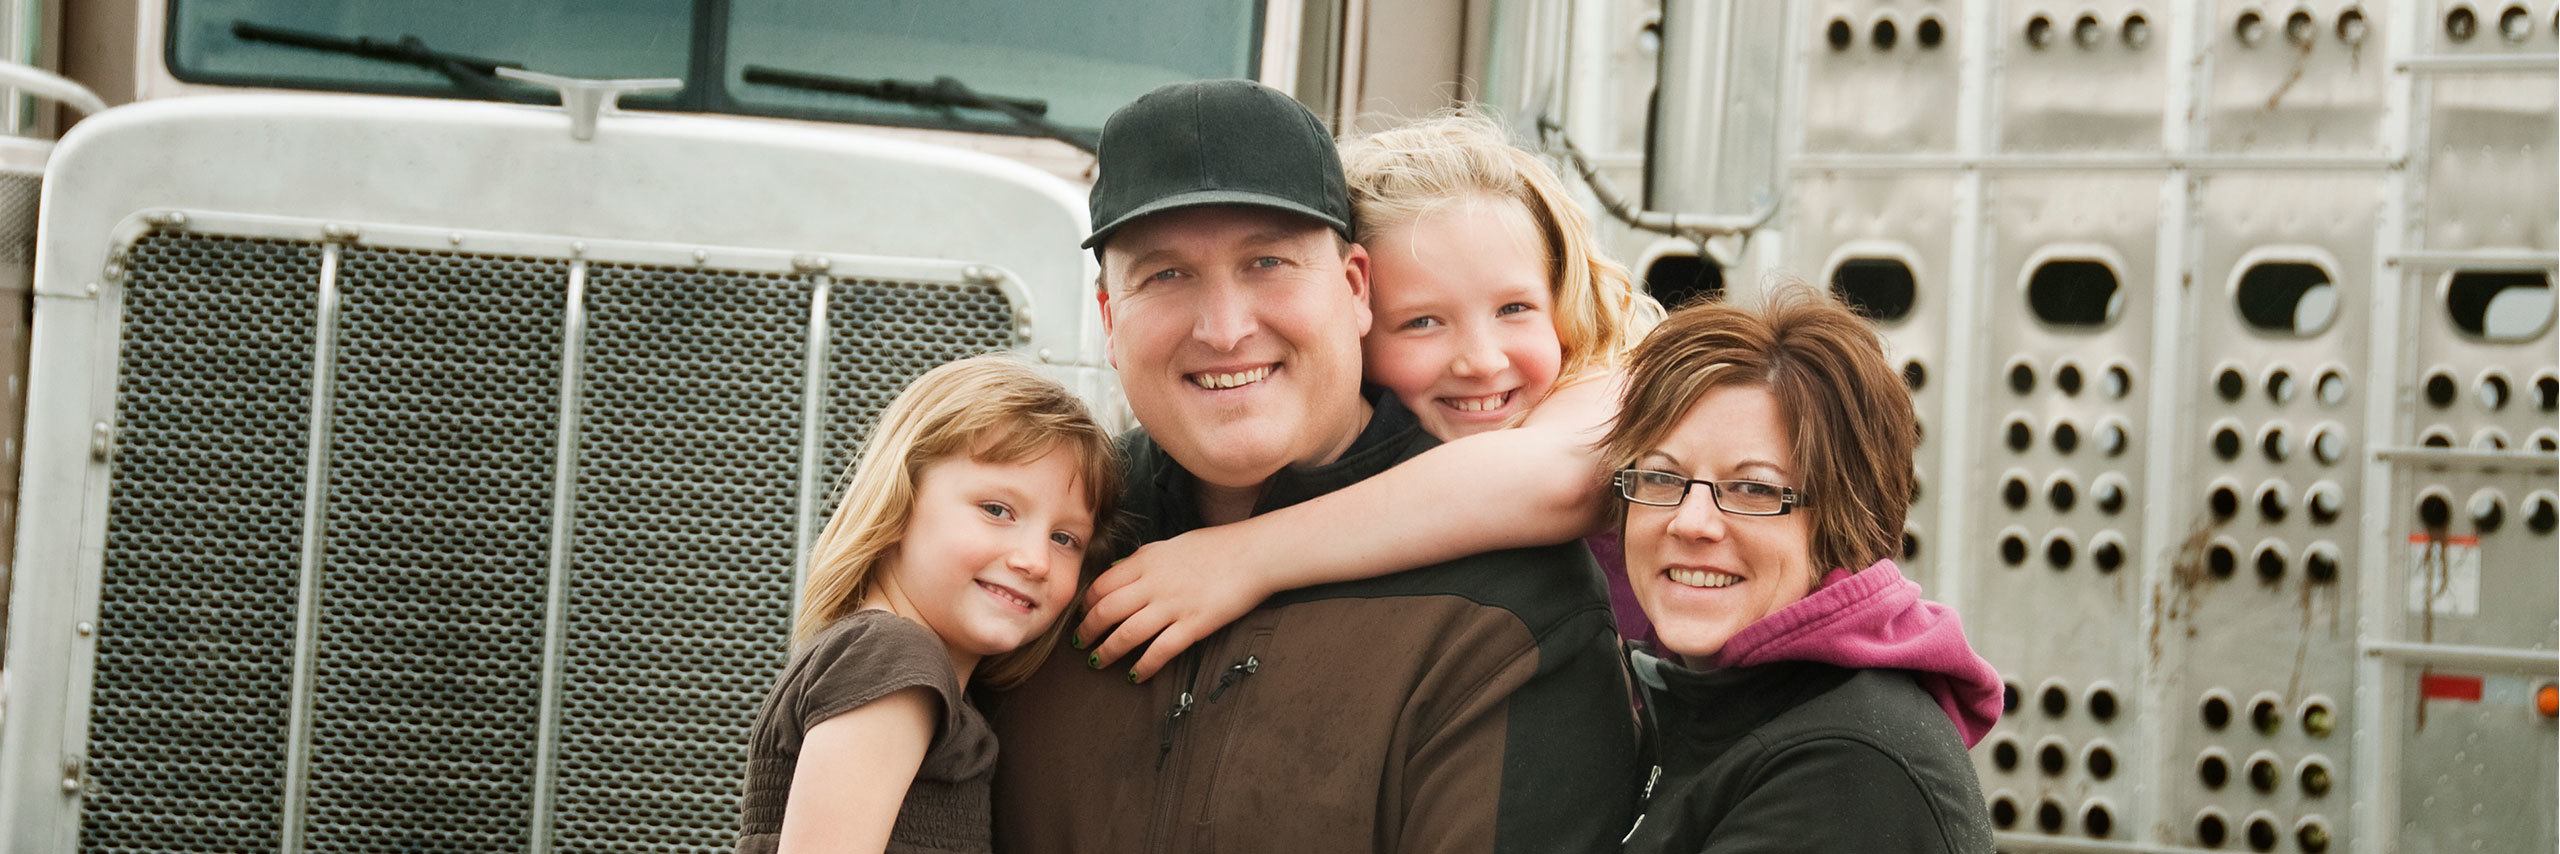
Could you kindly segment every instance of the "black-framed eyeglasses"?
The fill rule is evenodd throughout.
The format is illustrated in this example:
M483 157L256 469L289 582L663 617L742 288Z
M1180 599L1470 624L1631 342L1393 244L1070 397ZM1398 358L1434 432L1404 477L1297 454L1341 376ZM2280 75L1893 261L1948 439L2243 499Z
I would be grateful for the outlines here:
M1709 488L1712 502L1725 513L1749 516L1782 516L1805 504L1803 494L1791 487L1751 480L1700 480L1669 472L1631 468L1614 472L1612 482L1624 500L1643 505L1670 507L1681 505L1693 484Z

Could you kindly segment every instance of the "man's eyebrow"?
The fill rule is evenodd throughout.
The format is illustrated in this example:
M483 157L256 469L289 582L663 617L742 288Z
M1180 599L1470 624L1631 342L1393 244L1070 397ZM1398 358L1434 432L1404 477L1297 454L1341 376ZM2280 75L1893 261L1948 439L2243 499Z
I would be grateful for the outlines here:
M1135 255L1121 265L1119 272L1124 277L1136 270L1177 255L1171 248L1159 247Z
M1287 244L1295 241L1302 232L1299 228L1274 227L1247 235L1239 241L1239 245L1258 248L1271 246L1275 244Z

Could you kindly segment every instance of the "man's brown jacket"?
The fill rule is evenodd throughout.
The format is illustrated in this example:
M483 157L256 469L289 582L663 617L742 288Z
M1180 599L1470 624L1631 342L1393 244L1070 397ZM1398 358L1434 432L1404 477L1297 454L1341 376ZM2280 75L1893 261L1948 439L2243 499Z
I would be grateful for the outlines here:
M1579 542L1551 547L1490 553L1372 580L1283 593L1186 652L1147 685L1129 685L1124 665L1098 673L1085 667L1083 652L1065 648L1026 684L993 697L991 719L1000 736L995 798L997 850L1006 854L1065 852L1612 852L1632 819L1640 766L1628 694L1597 568ZM1325 466L1285 470L1268 484L1257 513L1296 503L1375 474L1436 444L1391 396L1375 395L1372 421L1342 458ZM1130 461L1130 507L1140 543L1198 528L1190 477L1138 430L1123 439Z

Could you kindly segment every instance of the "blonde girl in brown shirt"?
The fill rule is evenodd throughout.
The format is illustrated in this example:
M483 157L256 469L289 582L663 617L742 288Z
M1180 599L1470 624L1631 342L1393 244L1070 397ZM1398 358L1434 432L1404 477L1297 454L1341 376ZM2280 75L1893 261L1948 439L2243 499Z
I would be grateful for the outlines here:
M920 376L888 407L848 479L841 504L813 549L807 587L794 627L795 651L752 729L739 851L982 852L990 850L989 780L994 766L994 736L963 692L972 679L1001 688L1026 678L1059 640L1067 607L1081 588L1097 525L1111 516L1122 472L1109 440L1077 397L1014 359L987 355L946 365Z

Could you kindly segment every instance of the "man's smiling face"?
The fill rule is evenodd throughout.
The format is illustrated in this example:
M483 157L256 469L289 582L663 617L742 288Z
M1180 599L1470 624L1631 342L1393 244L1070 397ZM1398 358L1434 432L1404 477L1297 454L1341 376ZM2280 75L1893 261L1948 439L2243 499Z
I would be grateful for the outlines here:
M1251 490L1288 464L1329 462L1345 450L1365 423L1367 407L1360 393L1360 340L1369 328L1366 252L1355 245L1344 252L1329 227L1304 217L1254 206L1204 206L1157 213L1118 230L1104 247L1104 318L1112 364L1118 369L1129 406L1156 443L1202 481L1227 490Z

